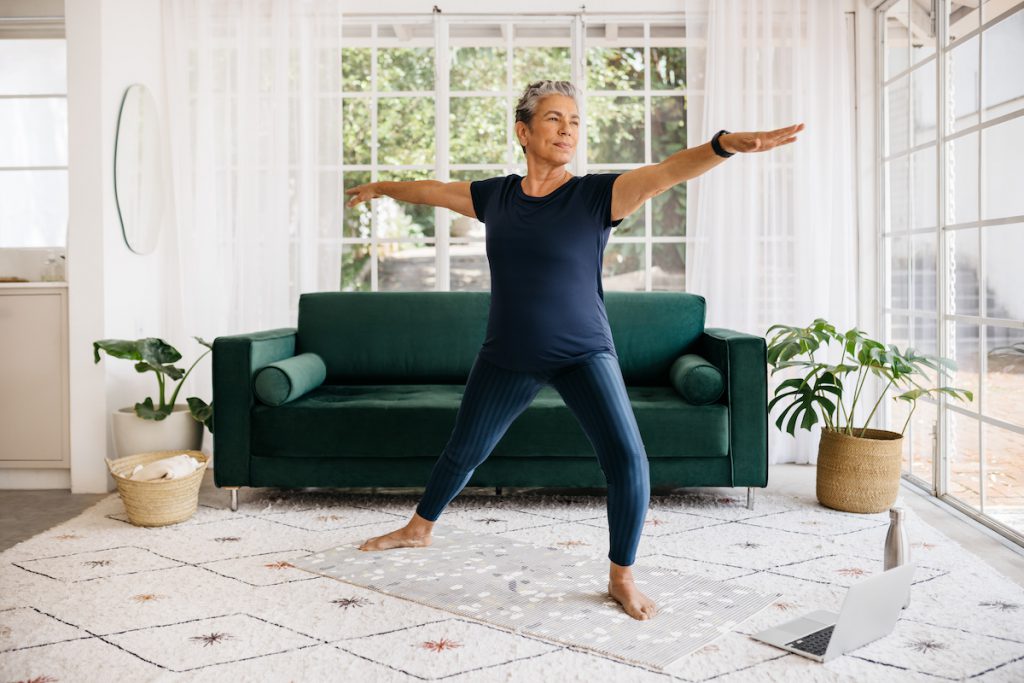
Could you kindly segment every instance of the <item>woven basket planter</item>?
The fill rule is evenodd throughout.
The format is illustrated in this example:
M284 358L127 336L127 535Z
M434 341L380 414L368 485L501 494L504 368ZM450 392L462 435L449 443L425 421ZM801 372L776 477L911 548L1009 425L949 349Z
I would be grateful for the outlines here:
M858 513L876 513L889 509L898 496L901 474L903 436L899 433L886 430L864 429L863 436L854 436L824 428L819 441L816 480L816 494L820 503L832 509ZM860 435L862 430L854 427L853 434Z
M167 450L141 453L112 460L106 458L107 465L115 481L129 519L133 525L149 527L163 526L178 523L191 517L197 509L199 489L208 464L208 457L199 450ZM202 463L193 473L179 479L161 479L146 481L138 481L127 478L137 466L183 453L192 456Z

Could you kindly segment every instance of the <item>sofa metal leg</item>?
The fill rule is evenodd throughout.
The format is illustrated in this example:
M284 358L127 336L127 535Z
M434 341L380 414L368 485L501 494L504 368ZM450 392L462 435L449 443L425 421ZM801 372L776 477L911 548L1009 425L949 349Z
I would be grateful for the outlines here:
M754 509L754 487L747 487L747 503L746 505L747 509L752 510Z
M498 486L495 487L497 497L502 495L502 487Z
M237 496L239 487L224 487L230 491L231 496L230 503L230 507L232 511L237 511L238 503L238 498Z

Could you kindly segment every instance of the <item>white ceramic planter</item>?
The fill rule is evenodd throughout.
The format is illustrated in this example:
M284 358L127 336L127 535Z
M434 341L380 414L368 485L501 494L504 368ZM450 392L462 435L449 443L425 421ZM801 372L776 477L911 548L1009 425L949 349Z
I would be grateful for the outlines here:
M187 404L177 404L171 413L163 420L158 421L140 418L135 414L134 407L121 408L113 413L113 433L117 455L121 457L146 452L169 450L201 450L204 425L192 417Z

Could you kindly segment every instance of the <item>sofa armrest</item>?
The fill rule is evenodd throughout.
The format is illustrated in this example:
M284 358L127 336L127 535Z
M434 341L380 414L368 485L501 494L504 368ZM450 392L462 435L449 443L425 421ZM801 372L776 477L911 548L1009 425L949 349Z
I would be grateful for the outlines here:
M214 441L214 478L216 486L244 486L249 485L250 429L250 414L254 404L253 377L258 370L270 363L294 356L297 330L293 328L279 328L265 331L217 337L214 341L212 363L215 424Z
M764 337L722 328L706 328L694 345L693 351L709 361L723 373L726 385L722 400L729 406L729 446L732 469L733 486L766 486L768 471L767 346Z

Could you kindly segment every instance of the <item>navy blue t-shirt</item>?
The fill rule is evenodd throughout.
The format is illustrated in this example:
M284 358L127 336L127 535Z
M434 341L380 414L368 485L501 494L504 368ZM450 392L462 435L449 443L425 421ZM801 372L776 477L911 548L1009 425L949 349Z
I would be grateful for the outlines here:
M622 219L611 222L612 186L619 172L575 176L544 197L531 197L522 190L522 177L516 174L471 182L470 189L476 217L486 226L486 249L491 277L491 296L487 332L479 355L499 367L523 372L545 372L561 368L604 350L616 354L604 304L601 278L603 253L612 227L618 226Z

